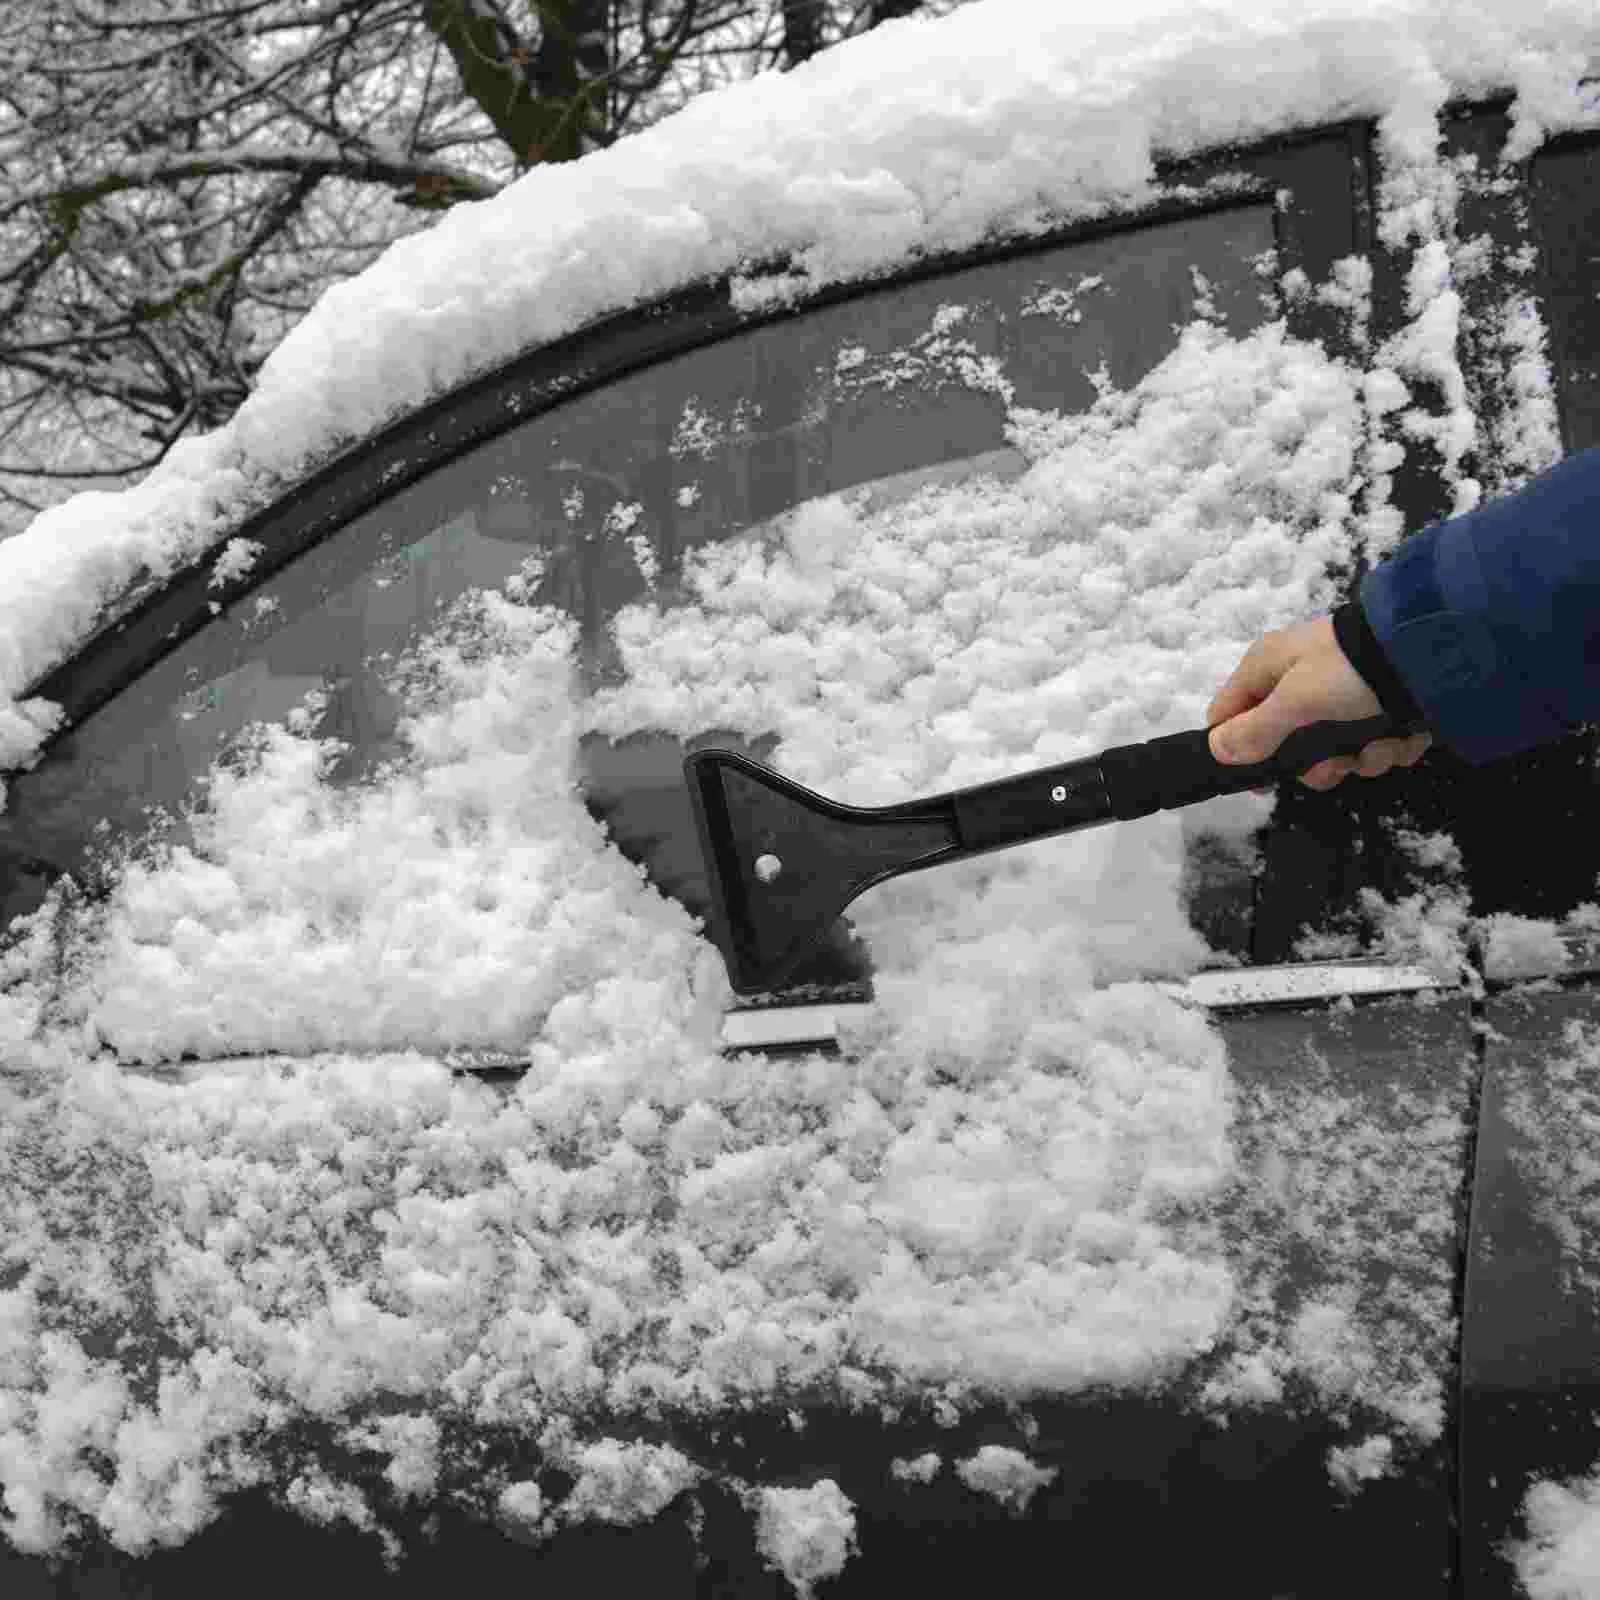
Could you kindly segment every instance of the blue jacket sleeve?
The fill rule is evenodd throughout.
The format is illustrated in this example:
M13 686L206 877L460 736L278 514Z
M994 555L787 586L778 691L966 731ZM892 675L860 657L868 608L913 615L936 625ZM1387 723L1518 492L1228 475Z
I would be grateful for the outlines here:
M1568 735L1583 723L1600 719L1600 447L1574 453L1514 492L1408 537L1359 584L1359 608L1387 663L1441 743L1470 765L1480 765Z

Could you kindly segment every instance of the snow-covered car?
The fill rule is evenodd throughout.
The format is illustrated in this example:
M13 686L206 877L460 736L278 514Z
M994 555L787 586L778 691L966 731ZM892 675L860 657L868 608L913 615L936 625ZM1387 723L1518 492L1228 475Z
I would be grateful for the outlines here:
M78 496L0 549L0 1591L196 1595L223 1582L417 1594L445 1582L558 1594L879 1594L924 1583L1249 1597L1599 1595L1600 1206L1595 1195L1597 855L1590 732L1480 767L1437 744L1417 769L1316 793L1292 782L900 878L864 895L782 993L738 1002L702 926L706 887L680 768L687 750L731 746L854 804L884 804L1203 725L1206 703L1256 636L1332 607L1408 534L1600 441L1600 12L1575 0L1307 0L1299 7L977 2L939 21L888 24L791 72L709 94L642 135L450 214L332 292L282 345L239 414L123 494Z

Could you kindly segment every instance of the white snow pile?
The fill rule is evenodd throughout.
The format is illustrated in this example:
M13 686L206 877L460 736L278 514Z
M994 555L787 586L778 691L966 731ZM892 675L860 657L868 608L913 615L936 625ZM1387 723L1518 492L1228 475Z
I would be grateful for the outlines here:
M1352 1493L1360 1484L1389 1475L1392 1468L1393 1441L1385 1435L1373 1435L1355 1446L1331 1448L1328 1454L1329 1477L1339 1488Z
M644 1441L628 1442L607 1438L579 1444L566 1457L556 1453L552 1459L576 1472L577 1485L562 1503L562 1516L571 1521L601 1520L621 1525L651 1520L700 1478L700 1470L677 1449Z
M757 1494L757 1544L767 1565L781 1572L803 1599L808 1600L818 1582L837 1575L856 1548L854 1507L833 1479L824 1479L808 1488L764 1488Z
M968 1488L990 1495L1018 1514L1025 1512L1035 1493L1059 1476L1059 1468L1038 1469L1023 1452L1008 1446L988 1445L980 1448L975 1455L956 1464L957 1475Z
M1565 1482L1537 1481L1529 1489L1525 1503L1528 1536L1508 1546L1526 1600L1600 1600L1600 1475Z
M705 95L653 128L574 164L537 168L494 199L454 208L428 231L399 241L359 279L335 286L271 354L253 394L224 429L178 443L147 480L123 494L86 493L44 513L0 550L0 770L27 762L53 724L51 707L25 699L28 687L71 651L137 579L164 576L230 538L241 518L333 450L470 376L610 312L701 279L787 262L781 279L735 284L741 298L794 297L1000 233L1020 235L1154 197L1154 159L1342 118L1373 115L1415 156L1430 157L1436 113L1450 96L1516 89L1514 155L1527 155L1548 132L1594 123L1598 107L1581 79L1600 57L1600 15L1589 0L1308 0L1291 7L1270 3L1058 4L1056 0L984 0L938 20L887 25L782 75L764 75ZM1444 301L1417 328L1425 344L1450 313ZM1436 198L1421 189L1406 198L1413 218Z
M775 764L821 790L870 804L1199 725L1207 699L1258 633L1327 607L1357 537L1394 538L1385 477L1406 447L1458 464L1473 422L1454 356L1454 188L1432 145L1445 98L1510 82L1521 148L1592 114L1577 82L1600 43L1589 5L1325 1L1086 23L1019 0L988 0L933 26L888 27L793 74L720 92L638 139L450 216L326 299L279 350L240 416L124 496L79 496L0 549L0 763L29 759L53 709L18 699L142 569L161 574L228 539L240 513L324 450L517 348L689 279L795 251L806 290L939 248L1149 197L1151 154L1342 115L1382 116L1384 237L1419 243L1409 331L1366 380L1274 323L1238 339L1200 315L1148 378L1074 416L1006 409L1019 475L954 477L882 506L855 492L816 501L688 560L681 607L632 606L616 622L626 680L591 698L578 692L575 624L516 589L468 596L395 672L405 753L368 784L334 786L318 697L216 772L186 841L120 846L112 893L87 909L58 892L0 948L0 1523L18 1549L60 1553L86 1532L133 1552L184 1542L244 1486L383 1539L405 1505L452 1502L532 1539L579 1520L633 1524L718 1481L752 1506L761 1554L802 1593L841 1571L857 1540L845 1486L744 1486L667 1439L663 1422L794 1403L963 1410L1099 1385L1155 1389L1211 1363L1185 1400L1210 1413L1307 1397L1357 1431L1329 1470L1352 1485L1439 1436L1450 1333L1447 1237L1464 1098L1450 1078L1400 1094L1290 1062L1272 1082L1235 1083L1217 1027L1151 986L1208 961L1179 894L1188 816L1165 813L890 883L857 904L881 999L836 1058L723 1057L717 1046L726 975L694 923L613 849L575 787L581 734L724 727L779 735ZM1470 918L1449 889L1367 911L1392 948L1455 969ZM441 1058L468 1030L531 1061L508 1089L452 1074ZM957 1470L1020 1501L1056 1469L987 1449ZM1550 452L1548 369L1540 369L1510 430L1533 471ZM1246 794L1206 807L1205 826L1241 840L1272 803ZM1360 262L1300 289L1366 315ZM1405 408L1418 374L1454 397L1441 428ZM1315 1257L1321 1277L1290 1292L1280 1267L1290 1249ZM938 1469L925 1458L863 1469L912 1484ZM517 1468L483 1465L485 1435L514 1444ZM1449 841L1415 841L1421 859L1451 870ZM1536 934L1505 934L1535 964Z

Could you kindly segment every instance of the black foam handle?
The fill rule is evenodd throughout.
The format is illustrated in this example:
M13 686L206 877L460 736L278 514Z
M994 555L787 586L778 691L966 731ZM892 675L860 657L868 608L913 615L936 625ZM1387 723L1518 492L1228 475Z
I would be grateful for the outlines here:
M1379 738L1402 738L1428 731L1426 722L1398 723L1385 715L1357 721L1321 721L1289 734L1267 761L1242 765L1219 763L1210 752L1209 729L1191 730L1105 751L1098 757L1113 817L1128 820L1253 788L1302 773L1325 759L1355 753Z

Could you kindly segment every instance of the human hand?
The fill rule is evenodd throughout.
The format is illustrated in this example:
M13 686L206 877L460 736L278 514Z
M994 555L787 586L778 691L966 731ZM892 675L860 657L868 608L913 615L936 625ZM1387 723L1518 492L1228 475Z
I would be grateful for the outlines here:
M1253 644L1209 705L1206 716L1211 753L1221 763L1247 764L1268 759L1287 736L1303 726L1326 720L1361 720L1383 714L1381 702L1340 649L1329 615L1268 632ZM1334 787L1353 771L1366 778L1381 776L1396 766L1414 767L1432 743L1431 733L1375 740L1354 755L1329 758L1300 774L1300 782L1318 791Z

